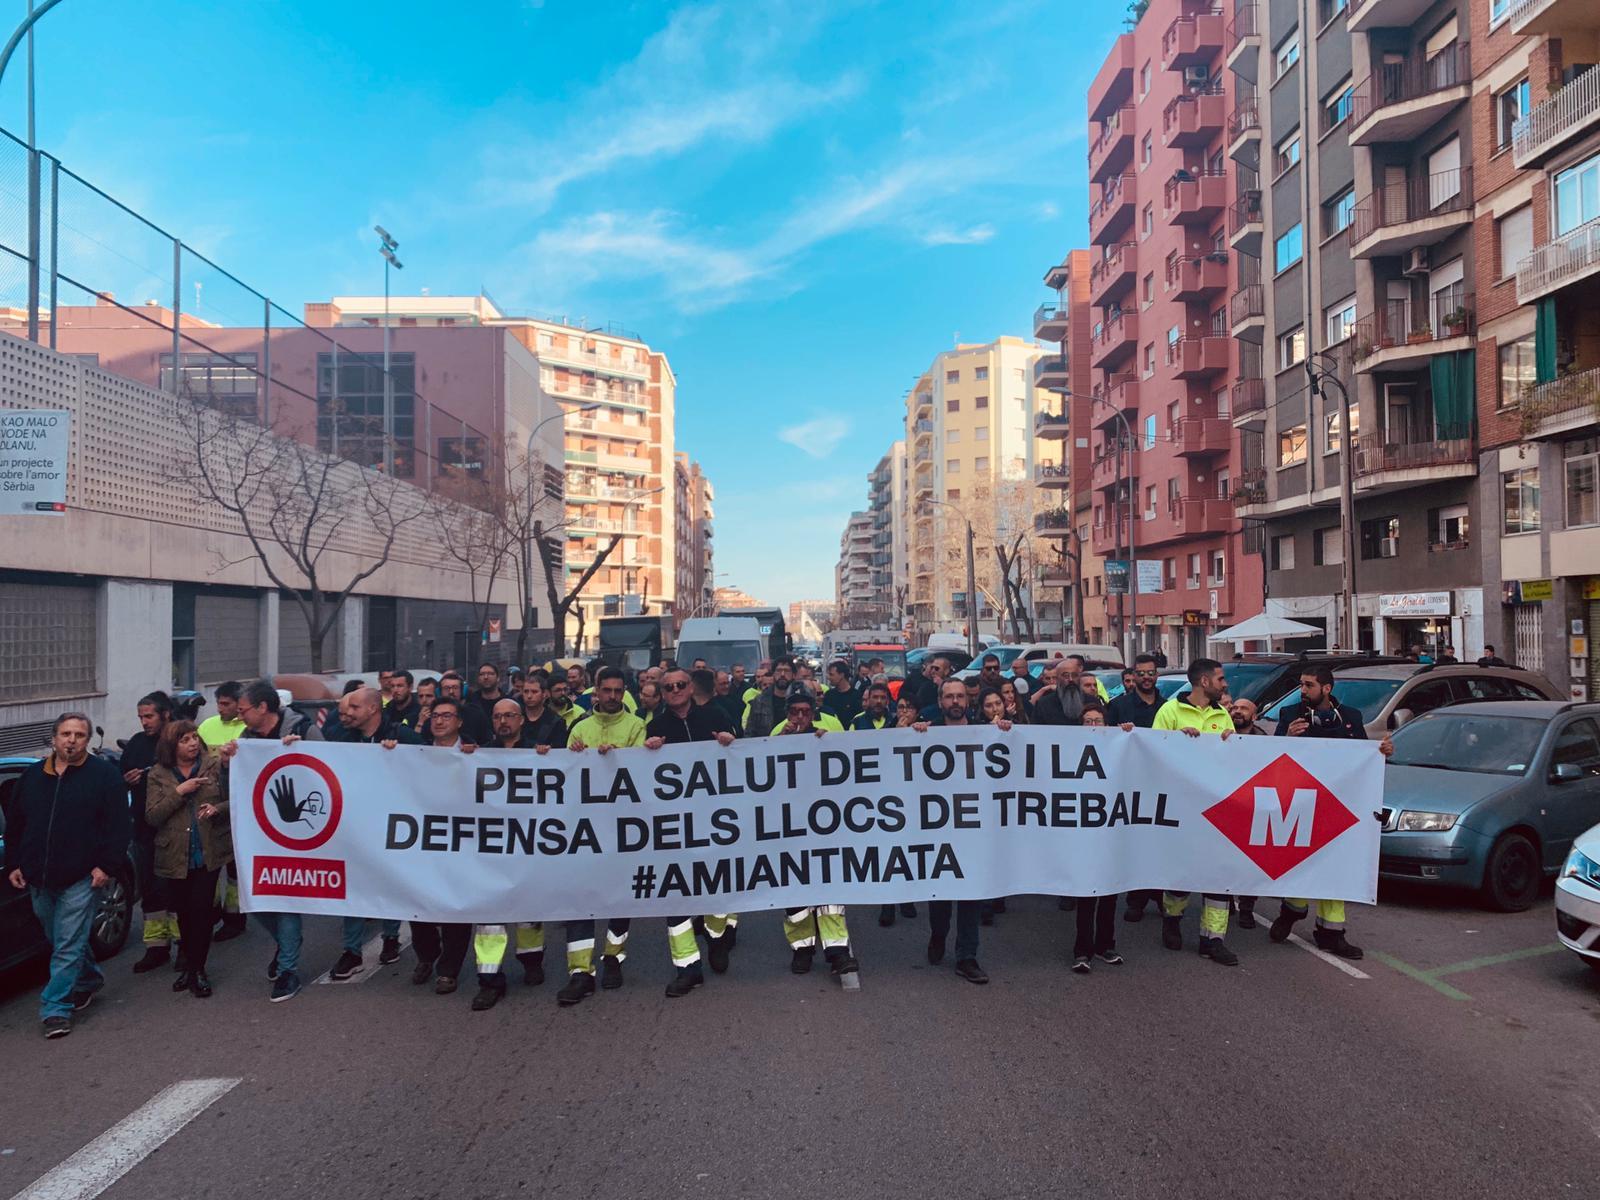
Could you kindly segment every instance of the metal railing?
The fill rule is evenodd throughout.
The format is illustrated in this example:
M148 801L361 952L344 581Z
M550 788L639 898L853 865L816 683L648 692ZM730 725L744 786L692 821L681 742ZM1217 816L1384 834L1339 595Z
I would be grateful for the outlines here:
M1351 222L1352 242L1359 243L1381 230L1432 217L1471 212L1473 204L1472 167L1409 178L1399 184L1381 184L1355 206Z
M1363 359L1379 351L1409 344L1416 345L1471 334L1475 328L1475 294L1466 291L1463 283L1457 283L1431 296L1425 304L1415 304L1406 300L1389 300L1374 314L1358 319L1354 328L1354 354L1357 359Z
M1586 414L1591 421L1600 421L1600 366L1531 387L1520 400L1524 432L1530 434L1537 433L1542 425L1548 422L1564 422L1572 416Z
M1425 440L1397 443L1379 443L1357 438L1355 474L1365 476L1394 471L1469 464L1477 464L1475 437L1469 436L1464 438Z
M1132 137L1135 127L1136 107L1130 104L1120 107L1111 114L1103 124L1100 132L1089 149L1088 156L1091 173L1100 165L1115 142L1122 137Z
M1514 123L1512 135L1515 158L1519 160L1536 150L1557 142L1600 117L1600 65L1592 67Z
M1256 318L1264 318L1264 287L1260 284L1248 284L1231 295L1229 307L1230 321L1234 326Z
M1261 378L1240 378L1235 383L1233 388L1231 410L1234 419L1266 412L1266 393L1265 380Z
M1108 277L1133 267L1132 259L1136 257L1137 242L1120 242L1107 247L1104 256L1094 261L1090 271L1092 293L1103 286ZM1129 260L1125 268L1124 261L1125 257Z
M1445 48L1431 59L1409 58L1399 63L1385 64L1361 81L1354 90L1351 114L1352 126L1358 126L1386 107L1418 99L1469 84L1472 78L1470 44L1462 42Z
M1089 216L1091 229L1105 223L1111 214L1122 204L1131 204L1136 196L1137 176L1131 172L1108 178L1102 186L1102 195L1092 204Z
M1232 20L1228 26L1228 43L1231 51L1238 48L1246 39L1259 36L1258 6L1254 4L1243 4L1238 7Z
M1229 225L1230 235L1238 235L1248 225L1262 225L1264 220L1262 198L1259 190L1252 189L1239 197L1230 207L1230 220Z
M1228 137L1230 142L1249 132L1259 133L1261 128L1260 117L1260 107L1258 98L1253 97L1242 101L1233 109L1228 118Z

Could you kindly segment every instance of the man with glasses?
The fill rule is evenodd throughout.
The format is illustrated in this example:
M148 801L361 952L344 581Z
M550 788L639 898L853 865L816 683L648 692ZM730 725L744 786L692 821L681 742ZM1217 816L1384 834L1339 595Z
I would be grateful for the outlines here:
M786 712L786 704L795 680L795 663L792 657L785 655L774 659L772 667L772 684L752 701L749 707L745 727L746 734L750 736L769 736L783 720Z
M943 683L953 675L953 665L948 658L942 656L932 658L925 663L923 671L924 686L917 698L921 706L919 721L930 722L937 720L940 714L940 697Z

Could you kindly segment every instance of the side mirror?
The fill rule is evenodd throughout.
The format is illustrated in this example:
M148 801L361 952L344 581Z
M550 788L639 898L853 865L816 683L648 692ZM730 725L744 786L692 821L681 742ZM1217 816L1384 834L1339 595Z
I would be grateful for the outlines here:
M1389 729L1396 729L1402 726L1412 719L1414 713L1408 708L1402 707L1394 711L1389 718Z
M1552 780L1559 783L1579 781L1584 777L1583 769L1576 763L1559 763L1554 766L1552 773Z

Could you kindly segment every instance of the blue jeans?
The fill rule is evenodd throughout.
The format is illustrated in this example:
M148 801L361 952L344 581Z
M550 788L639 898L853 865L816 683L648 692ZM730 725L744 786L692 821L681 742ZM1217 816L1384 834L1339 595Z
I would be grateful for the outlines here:
M362 953L368 918L348 917L342 919L342 935L343 949L358 956ZM398 938L400 931L400 920L380 920L381 934L384 938Z
M87 877L63 889L30 888L32 907L52 947L49 978L41 994L41 1020L53 1017L69 1017L73 1011L72 996L77 993L98 991L105 983L104 975L94 960L89 944L92 921L99 903L99 893Z
M257 920L275 941L277 948L277 958L280 972L297 972L302 942L302 918L301 914L279 913L256 913Z

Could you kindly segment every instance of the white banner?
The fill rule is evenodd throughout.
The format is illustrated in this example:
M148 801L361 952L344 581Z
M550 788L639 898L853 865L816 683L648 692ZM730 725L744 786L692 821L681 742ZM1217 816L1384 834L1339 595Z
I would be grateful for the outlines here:
M1374 743L1255 737L1220 738L1143 730L981 727L760 739L610 752L456 750L242 741L231 769L231 815L244 909L477 923L734 912L818 904L871 904L1018 894L1089 895L1143 888L1374 901L1379 850L1383 763Z

